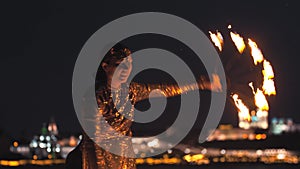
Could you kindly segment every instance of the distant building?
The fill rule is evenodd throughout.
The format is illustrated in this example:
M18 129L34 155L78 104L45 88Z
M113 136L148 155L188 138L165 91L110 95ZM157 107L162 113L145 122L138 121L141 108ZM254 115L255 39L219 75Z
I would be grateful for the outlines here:
M21 154L25 156L36 160L37 159L47 159L66 158L68 153L76 147L79 143L81 139L81 137L78 138L74 136L70 136L70 138L65 138L58 140L58 128L54 119L55 118L51 118L48 124L47 123L43 123L43 125L40 131L40 134L34 136L29 145L19 145L19 142L15 141L11 147L10 148L10 152Z
M211 131L209 136L207 139L207 141L217 141L236 140L263 140L267 138L267 135L264 133L257 133L253 130L255 129L249 129L233 128L232 125L221 125L216 129Z
M49 123L48 126L48 130L51 135L58 135L58 129L55 121L54 118L51 118Z
M54 119L51 119L47 127L46 123L44 123L42 128L40 135L34 136L34 137L30 143L29 147L33 159L40 159L47 158L52 159L59 158L61 149L60 145L56 142L58 141L56 135L58 134L58 130L55 122Z
M279 118L273 117L271 121L270 133L275 135L279 135L285 133L289 133L300 132L300 124L295 124L291 118Z

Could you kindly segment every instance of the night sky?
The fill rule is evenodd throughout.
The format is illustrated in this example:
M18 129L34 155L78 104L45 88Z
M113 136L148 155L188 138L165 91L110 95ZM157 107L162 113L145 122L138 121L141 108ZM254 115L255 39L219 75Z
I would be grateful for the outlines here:
M290 117L300 124L300 114L298 110L299 82L298 68L299 50L298 45L300 30L298 26L299 18L299 12L294 1L280 0L272 3L255 1L238 1L230 3L229 1L196 2L182 1L153 1L149 2L131 1L114 2L114 1L98 2L50 1L36 1L5 2L1 7L1 46L0 69L1 85L0 129L14 137L18 137L23 134L28 136L38 133L44 122L48 122L50 118L54 117L60 130L64 132L78 132L80 128L73 106L72 97L72 75L75 62L80 51L84 44L93 33L107 23L122 16L138 12L148 12L153 11L173 14L183 18L193 23L206 33L210 30L227 30L227 25L231 23L236 31L246 37L250 37L257 42L265 57L272 63L275 74L275 82L277 89L277 96L270 98L270 117ZM228 103L223 116L222 122L229 123L236 123L236 111ZM144 47L151 46L150 42L158 43L153 37ZM180 50L183 56L186 50Z

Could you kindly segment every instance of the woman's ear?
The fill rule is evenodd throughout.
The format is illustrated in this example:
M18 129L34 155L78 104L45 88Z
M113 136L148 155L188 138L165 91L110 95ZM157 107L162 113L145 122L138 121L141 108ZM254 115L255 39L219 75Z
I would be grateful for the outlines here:
M104 71L107 72L107 70L108 64L104 62L101 64L101 65Z

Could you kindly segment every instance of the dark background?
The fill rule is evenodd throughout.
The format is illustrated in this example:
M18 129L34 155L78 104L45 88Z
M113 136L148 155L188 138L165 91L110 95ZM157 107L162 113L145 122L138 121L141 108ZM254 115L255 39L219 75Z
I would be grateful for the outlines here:
M263 52L265 57L272 63L275 73L275 82L277 89L277 96L269 98L271 108L269 117L290 117L300 124L300 115L298 111L299 81L298 69L299 65L298 60L299 55L298 44L300 31L298 26L299 18L296 1L281 0L268 2L252 1L158 1L143 2L139 1L59 1L13 1L1 2L1 35L0 74L1 80L0 87L0 113L0 130L16 138L23 136L30 137L39 132L43 122L48 122L50 118L54 117L61 132L66 133L75 133L81 130L72 104L72 74L76 59L83 45L93 33L109 22L122 16L138 12L146 12L153 11L174 14L191 22L208 34L208 31L217 29L226 34L228 24L232 24L234 29L246 38L250 37L255 41ZM143 47L163 47L178 50L178 54L184 57L190 52L177 42L166 45L165 41L158 40L155 36L148 36L148 41L135 41L139 46L129 46L136 49ZM237 116L236 111L228 99L222 120L223 123L237 124ZM163 124L173 118L165 118L159 122ZM200 92L205 96L209 97L209 92ZM202 122L197 122L196 128L201 126ZM242 73L236 79L247 75ZM239 66L238 62L232 62ZM171 98L175 100L179 98Z

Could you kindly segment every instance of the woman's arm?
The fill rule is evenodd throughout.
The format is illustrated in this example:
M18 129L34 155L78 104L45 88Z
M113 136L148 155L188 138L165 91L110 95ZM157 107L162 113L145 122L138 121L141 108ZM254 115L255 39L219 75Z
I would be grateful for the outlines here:
M201 77L198 83L189 84L181 86L179 86L175 84L143 84L132 82L130 85L130 90L132 91L133 95L133 99L135 102L152 97L160 97L164 96L167 97L171 97L189 92L189 91L198 90L196 89L205 90L210 90L215 92L219 92L222 91L222 86L220 82L219 76L213 73L212 77L213 82L211 83L203 77ZM151 91L151 96L150 94Z

